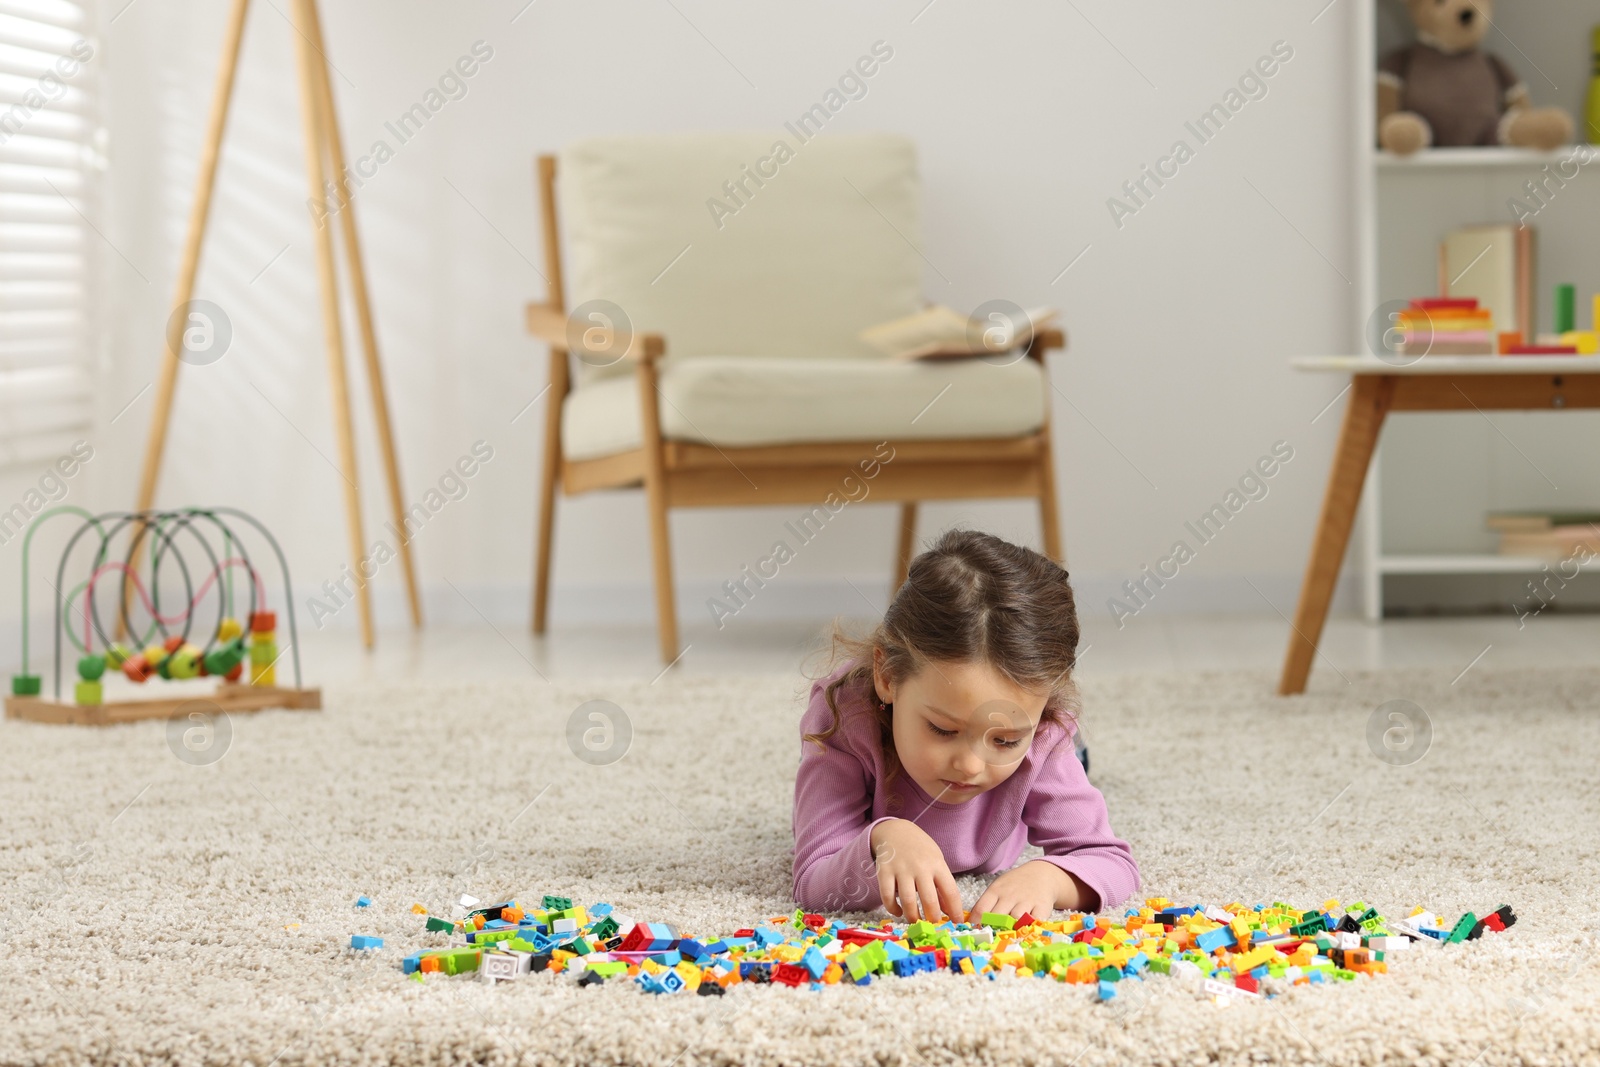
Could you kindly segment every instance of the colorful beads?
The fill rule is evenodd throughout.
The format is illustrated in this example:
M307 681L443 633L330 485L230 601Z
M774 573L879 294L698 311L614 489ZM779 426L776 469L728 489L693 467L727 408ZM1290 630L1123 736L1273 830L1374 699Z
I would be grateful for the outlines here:
M74 695L76 703L82 706L95 706L103 703L103 683L98 680L79 680L75 685Z
M122 672L130 681L141 684L148 680L153 672L153 670L145 652L140 652L127 657L121 665Z
M275 685L275 664L279 656L275 638L275 612L255 612L251 617L251 636L249 650L251 684L269 687Z
M42 690L42 679L39 675L19 674L12 677L12 693L16 696L39 696Z
M170 655L167 662L168 676L174 679L187 679L197 677L200 673L200 664L203 650L191 643L181 643Z
M86 681L98 682L105 672L107 665L107 657L96 654L89 654L80 658L77 664L77 668L80 678Z

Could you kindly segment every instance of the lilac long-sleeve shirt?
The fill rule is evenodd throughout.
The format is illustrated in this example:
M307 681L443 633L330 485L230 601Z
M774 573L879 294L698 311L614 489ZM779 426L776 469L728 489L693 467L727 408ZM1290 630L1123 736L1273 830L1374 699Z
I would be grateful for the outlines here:
M893 817L912 820L937 843L954 874L999 872L1013 867L1027 843L1042 847L1045 860L1076 876L1098 896L1096 911L1117 906L1138 890L1141 881L1129 846L1111 831L1104 798L1088 779L1075 753L1072 728L1046 723L1037 732L1015 772L1004 783L963 803L937 802L903 773L889 786L879 726L866 701L871 679L840 687L835 696L841 711L840 728L821 745L803 739L793 807L795 901L813 910L870 910L882 904L870 840L874 826ZM822 733L832 721L824 690L846 667L813 686L800 733Z

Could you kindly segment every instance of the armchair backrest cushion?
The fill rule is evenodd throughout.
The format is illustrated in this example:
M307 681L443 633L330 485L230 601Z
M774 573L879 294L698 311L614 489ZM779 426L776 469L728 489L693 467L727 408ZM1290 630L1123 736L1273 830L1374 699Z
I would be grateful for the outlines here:
M633 330L664 334L669 361L705 356L829 358L882 358L857 337L868 326L913 313L922 306L918 175L914 144L907 138L881 134L818 134L802 142L793 130L773 134L727 133L604 137L576 143L562 153L557 167L558 197L566 254L569 311L595 300L610 301L626 314ZM578 362L578 383L630 370L625 362L602 368Z

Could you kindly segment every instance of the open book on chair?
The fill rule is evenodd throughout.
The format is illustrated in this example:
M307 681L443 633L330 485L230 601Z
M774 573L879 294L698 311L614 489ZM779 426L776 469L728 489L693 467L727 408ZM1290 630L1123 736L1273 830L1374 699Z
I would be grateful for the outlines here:
M861 332L860 338L895 360L935 360L968 358L1007 352L1028 344L1038 330L1053 323L1060 313L1053 308L1038 308L1009 314L996 309L982 318L965 316L946 306L936 305L910 315L871 327Z

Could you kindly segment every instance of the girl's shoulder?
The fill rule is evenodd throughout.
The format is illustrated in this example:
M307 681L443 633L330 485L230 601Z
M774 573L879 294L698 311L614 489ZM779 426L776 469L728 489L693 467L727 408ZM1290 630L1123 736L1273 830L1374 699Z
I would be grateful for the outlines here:
M1069 718L1058 720L1044 721L1036 730L1029 747L1029 759L1036 763L1041 763L1063 752L1070 753L1076 759L1076 722Z

